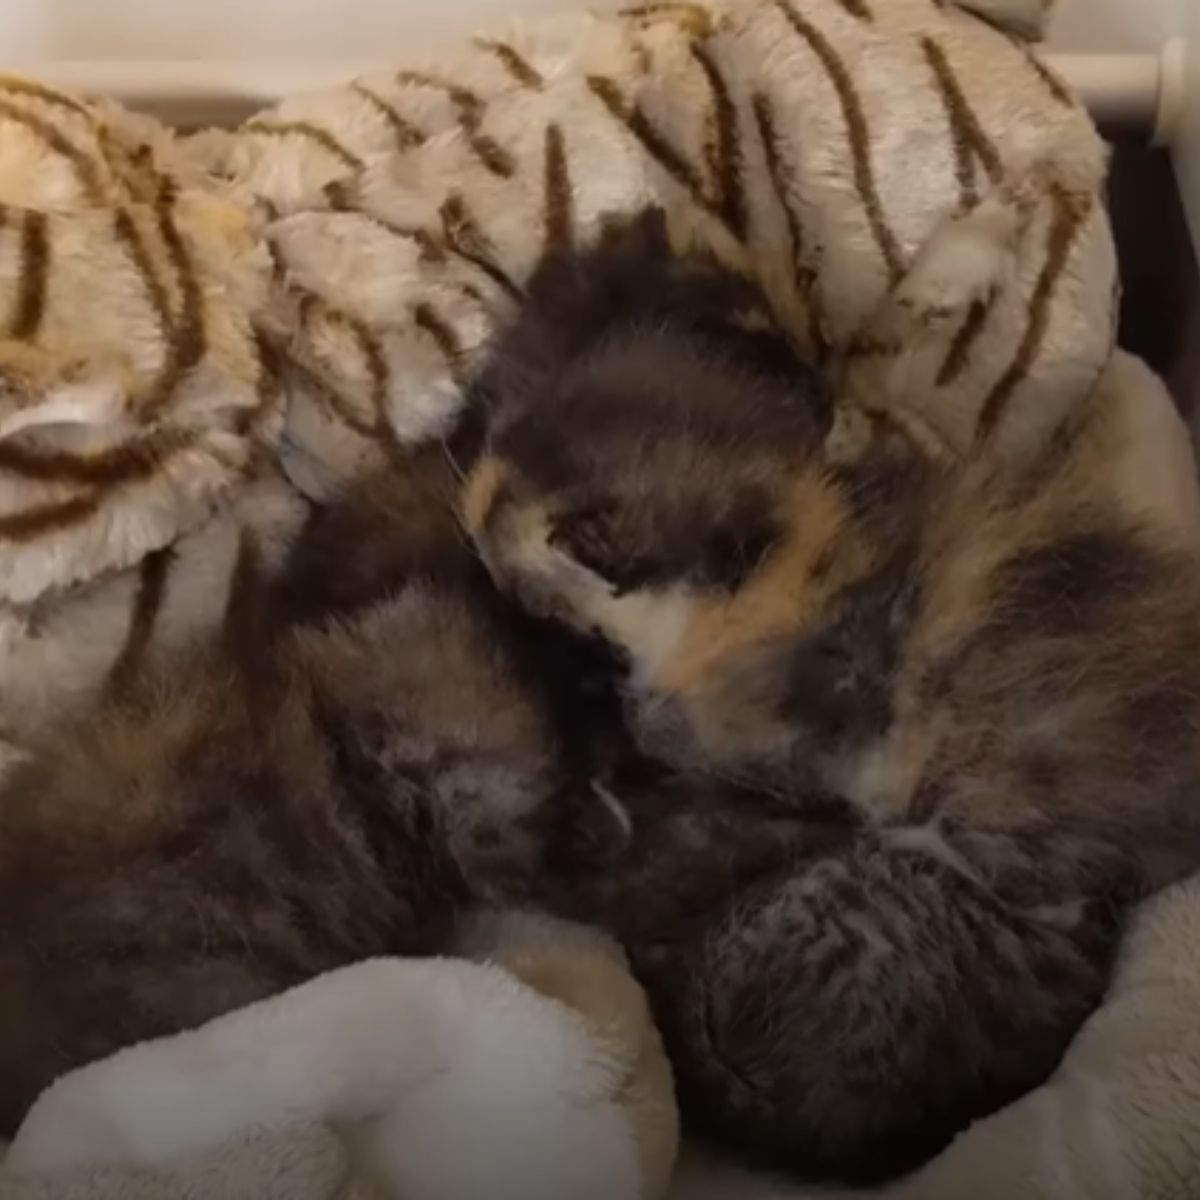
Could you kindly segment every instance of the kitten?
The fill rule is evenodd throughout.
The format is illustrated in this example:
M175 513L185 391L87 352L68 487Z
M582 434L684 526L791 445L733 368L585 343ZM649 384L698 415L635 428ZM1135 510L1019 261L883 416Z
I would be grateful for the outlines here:
M253 542L246 543L222 639L144 666L91 710L48 729L34 755L0 787L0 1128L11 1131L37 1093L58 1074L133 1042L181 1030L350 962L377 955L431 954L447 948L457 914L470 907L524 902L568 835L578 856L596 802L588 796L581 822L571 820L574 782L563 700L544 680L569 676L540 630L533 642L526 618L499 599L458 527L452 500L457 481L438 448L368 482L313 519L276 585L257 579Z
M843 806L851 832L830 839L822 822L784 837L752 881L732 892L720 887L678 928L639 929L631 917L665 887L665 871L614 872L599 919L635 930L631 952L657 1007L692 1127L787 1169L855 1181L893 1175L932 1154L966 1124L1044 1080L1105 989L1123 915L1135 899L1200 865L1200 568L1187 523L1138 499L1154 490L1161 463L1137 448L1157 418L1129 411L1122 388L1106 384L1075 419L1019 454L991 455L983 431L972 453L955 460L907 420L917 410L924 429L961 427L952 387L922 395L916 410L889 409L890 396L825 385L799 358L746 283L699 254L671 255L660 213L606 231L595 248L548 261L531 281L527 303L479 380L478 399L492 411L490 438L462 500L465 520L496 581L531 608L605 637L626 657L628 717L644 749L706 788L717 777L804 815ZM879 319L924 340L958 323L991 285L985 256L962 271L933 244ZM634 837L661 838L662 823L628 796ZM924 280L957 278L963 293L913 305ZM691 846L720 881L722 838Z

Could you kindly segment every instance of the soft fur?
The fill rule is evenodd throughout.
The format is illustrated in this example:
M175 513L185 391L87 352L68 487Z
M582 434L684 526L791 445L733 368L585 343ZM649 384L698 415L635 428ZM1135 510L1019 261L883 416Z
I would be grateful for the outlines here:
M984 411L965 440L955 387L911 394L908 357L952 331L1001 275L1020 238L1020 188L1010 215L982 210L938 233L822 386L754 303L752 288L702 256L672 256L659 213L611 230L593 251L551 260L531 283L528 303L479 384L479 401L494 411L492 438L467 491L463 513L496 579L532 607L606 636L629 660L629 716L646 751L703 780L717 776L846 832L829 839L802 838L775 872L732 896L716 887L706 917L635 948L678 1067L685 1110L704 1131L798 1169L852 1178L885 1174L937 1150L956 1129L1046 1078L1103 992L1128 905L1200 865L1200 560L1194 543L1195 493L1188 463L1141 496L1107 466L1128 441L1180 437L1178 424L1135 417L1111 382L1053 426L1011 415L1027 436L1020 455ZM618 904L646 904L635 888L616 888Z
M258 579L256 542L244 537L229 618L222 633L175 653L128 661L97 704L42 731L33 752L5 781L0 797L0 1115L11 1129L40 1088L62 1072L143 1038L174 1032L358 958L443 951L466 907L524 899L551 870L555 844L584 836L590 811L604 812L586 788L576 796L558 697L546 690L548 649L496 595L459 533L451 505L452 470L436 449L365 483L311 522L274 587Z
M259 527L259 478L275 503L270 542L294 523L295 495L270 469L276 457L305 492L318 496L381 460L395 438L422 440L446 428L493 329L547 245L592 237L602 213L664 201L675 225L753 270L804 341L841 352L889 290L897 253L904 268L930 232L1017 169L1040 172L1015 261L993 302L960 326L959 353L933 362L932 378L953 366L966 430L986 403L1052 427L1104 367L1110 343L1115 264L1102 203L1103 152L1081 109L1013 31L1040 31L1040 1L810 0L785 6L754 1L723 6L637 6L617 16L557 18L387 76L291 102L237 133L182 145L159 126L22 81L5 81L0 131L3 172L4 362L39 368L4 371L0 524L11 574L0 610L0 734L20 754L55 712L125 674L124 662L219 623L241 530ZM1129 430L1096 456L1109 477L1154 413L1152 440L1179 436L1153 381L1125 372L1110 394L1124 396ZM1153 455L1121 481L1125 501L1155 504L1179 476ZM228 488L231 502L191 538L179 539ZM743 235L730 230L741 199L749 222ZM179 433L202 453L178 458ZM1169 1092L1183 1111L1191 1099L1182 1088Z

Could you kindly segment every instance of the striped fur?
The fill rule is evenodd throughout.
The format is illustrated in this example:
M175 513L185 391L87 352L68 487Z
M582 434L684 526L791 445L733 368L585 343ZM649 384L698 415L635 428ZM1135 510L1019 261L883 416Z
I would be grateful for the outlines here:
M608 828L611 818L576 781L569 717L579 686L554 664L558 643L498 597L458 528L454 507L457 479L441 449L433 446L394 470L370 477L307 523L273 580L262 569L273 555L248 526L235 541L228 608L220 628L153 638L156 626L178 619L170 551L147 559L133 587L131 626L99 699L30 733L31 753L0 782L0 1132L9 1133L38 1092L60 1073L137 1041L182 1029L346 963L380 955L447 953L458 917L468 909L530 905L559 874L560 855Z
M1160 383L1121 355L1055 431L1018 389L1009 394L1003 441L988 408L925 382L1005 269L1025 213L1019 197L982 202L925 244L828 383L803 360L748 281L703 256L672 254L660 211L612 228L592 247L547 261L477 387L492 419L487 447L465 490L462 514L497 582L532 608L607 638L627 660L626 710L643 750L693 781L674 813L633 789L627 797L635 849L603 879L597 911L628 938L661 1020L692 1128L784 1167L855 1181L905 1170L946 1143L958 1129L1045 1080L1104 991L1123 922L1133 902L1200 868L1200 503L1185 431ZM712 781L743 787L709 815Z

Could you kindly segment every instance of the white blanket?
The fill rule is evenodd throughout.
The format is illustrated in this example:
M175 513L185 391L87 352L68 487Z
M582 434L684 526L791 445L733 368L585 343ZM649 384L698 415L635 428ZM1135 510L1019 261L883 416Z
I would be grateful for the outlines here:
M487 963L455 959L370 961L329 974L282 995L215 1020L196 1031L131 1048L61 1079L48 1089L27 1116L0 1171L0 1194L8 1200L35 1196L117 1198L226 1197L258 1188L296 1200L331 1200L351 1176L389 1200L650 1200L663 1194L675 1156L677 1125L670 1073L643 994L628 972L621 951L599 935L543 919L506 918L499 923ZM337 1131L337 1142L295 1132L318 1125ZM249 1136L254 1140L234 1154L226 1147Z
M17 1200L369 1200L383 1162L392 1187L379 1190L380 1200L621 1200L660 1195L662 1163L671 1160L673 1128L660 1096L634 1117L611 1064L552 1005L489 968L460 963L365 964L214 1025L207 1032L149 1045L66 1078L33 1111L0 1175L0 1198ZM1145 906L1126 947L1111 997L1074 1042L1060 1070L1047 1084L969 1131L916 1175L875 1194L880 1200L1196 1200L1200 1186L1200 879L1177 886ZM668 1193L670 1200L817 1200L817 1190L749 1174L686 1151ZM462 985L492 999L460 1027ZM639 1177L629 1131L656 1142ZM293 1019L307 1027L288 1032L286 1050L266 1037ZM441 1037L455 1042L446 1076L427 1070L451 1048ZM313 1118L338 1121L343 1137L311 1124ZM36 1174L17 1174L13 1165L40 1168Z

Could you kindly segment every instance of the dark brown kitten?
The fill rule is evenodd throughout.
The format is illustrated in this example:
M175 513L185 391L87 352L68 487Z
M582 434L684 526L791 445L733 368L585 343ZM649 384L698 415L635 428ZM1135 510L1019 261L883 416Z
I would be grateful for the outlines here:
M629 857L630 878L603 897L604 920L630 930L680 1078L685 1114L711 1135L803 1172L860 1180L899 1171L933 1152L964 1125L1044 1079L1104 990L1124 911L1135 898L1200 865L1200 593L1193 480L1176 459L1177 422L1148 410L1147 391L1110 375L1072 426L1019 455L992 458L984 435L965 461L932 452L939 440L912 437L911 407L891 415L888 395L830 397L774 328L748 285L700 255L671 256L660 215L649 214L582 253L550 261L531 282L527 306L496 350L479 390L494 413L491 438L467 488L463 514L495 579L529 606L605 636L628 660L627 709L642 746L706 788L721 778L813 819L839 801L861 828L838 841L805 828L772 849L757 881L728 893L720 822L662 822L630 793L632 831L659 850ZM683 924L646 930L637 912L706 860L713 886ZM958 420L950 387L915 406L927 428ZM1181 479L1182 507L1163 502L1162 473ZM951 307L937 316L951 333L961 325ZM931 246L920 269L941 267Z
M587 814L574 829L569 737L562 727L562 697L546 689L546 676L568 677L541 631L532 642L526 619L500 600L460 533L451 501L455 483L439 449L369 482L313 520L277 586L260 581L248 542L223 639L147 667L95 707L47 732L31 759L0 788L0 1128L11 1131L36 1093L56 1075L134 1041L179 1030L344 963L379 954L425 954L447 949L456 917L467 906L524 902L552 867L556 843L569 833L573 853L586 846Z

